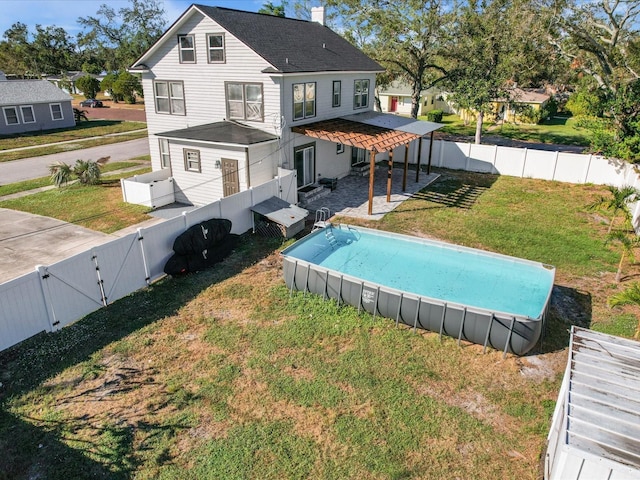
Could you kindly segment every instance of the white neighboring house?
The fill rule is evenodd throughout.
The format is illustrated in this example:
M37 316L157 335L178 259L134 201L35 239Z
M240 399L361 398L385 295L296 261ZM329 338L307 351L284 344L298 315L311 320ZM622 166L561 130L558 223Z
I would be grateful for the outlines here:
M394 80L389 85L377 88L377 93L380 103L381 111L384 112L406 115L411 115L412 95L412 90L409 84L400 80ZM432 87L421 91L418 113L418 116L424 116L428 111L435 110L441 110L445 113L452 113L451 107L446 100L446 92L436 87Z
M29 132L71 127L75 126L75 120L71 103L72 97L46 80L6 80L4 73L0 78L0 130L0 135L12 135Z
M279 167L297 171L297 186L302 190L314 187L322 177L339 178L349 174L352 164L374 159L376 154L406 145L432 130L426 128L395 131L393 126L379 125L381 119L371 119L376 73L383 70L381 66L324 25L324 9L313 8L311 22L204 5L191 5L152 47L133 64L129 71L142 73L153 172L164 170L173 178L176 202L203 205L274 179Z

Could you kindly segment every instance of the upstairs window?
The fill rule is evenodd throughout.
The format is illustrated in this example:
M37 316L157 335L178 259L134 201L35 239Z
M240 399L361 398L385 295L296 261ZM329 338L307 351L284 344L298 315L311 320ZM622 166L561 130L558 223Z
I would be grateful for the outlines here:
M6 124L9 125L15 125L19 124L18 112L16 107L3 107L3 111L5 119Z
M63 113L62 109L61 104L57 103L55 104L49 104L50 108L51 116L52 120L56 121L57 120L63 120Z
M178 41L179 51L180 63L196 63L195 50L195 42L194 35L178 35Z
M316 113L316 83L314 82L307 83L293 84L293 118L296 120L307 118L314 117Z
M33 107L29 105L27 106L21 106L20 109L22 117L23 123L27 124L30 123L35 123L35 117L33 109Z
M264 117L263 98L262 84L244 83L226 83L226 91L227 115L228 119L263 121Z
M333 81L332 107L340 107L341 103L341 81Z
M354 109L362 108L366 108L368 106L369 88L369 79L363 79L361 80L355 80L354 85Z
M224 34L207 34L208 55L208 59L209 63L225 63L225 55Z
M186 111L185 106L184 89L182 81L154 81L154 93L156 113L179 115L185 115Z

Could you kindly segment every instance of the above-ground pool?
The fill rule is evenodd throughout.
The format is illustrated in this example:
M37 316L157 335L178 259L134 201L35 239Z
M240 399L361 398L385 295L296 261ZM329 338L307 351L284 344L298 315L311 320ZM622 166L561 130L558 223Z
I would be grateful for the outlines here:
M449 336L521 355L529 351L539 341L554 280L555 268L540 263L431 240L346 225L331 225L305 237L283 251L284 265L283 275L288 288L320 294L413 327L438 332Z

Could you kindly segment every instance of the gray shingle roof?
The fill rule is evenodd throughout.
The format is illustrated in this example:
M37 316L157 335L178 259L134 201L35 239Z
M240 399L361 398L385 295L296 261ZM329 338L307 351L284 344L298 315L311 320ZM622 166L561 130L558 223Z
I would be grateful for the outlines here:
M10 80L8 81L0 81L0 105L18 105L57 102L70 101L72 97L55 86L51 83L45 80Z
M280 72L287 73L333 71L381 71L385 69L339 35L327 27L315 22L284 18L270 15L202 5L193 5L198 9L239 39L272 65Z
M156 134L157 136L177 139L192 140L209 143L218 143L244 145L248 145L277 140L277 136L271 134L258 129L233 122L227 121L219 122L170 131Z

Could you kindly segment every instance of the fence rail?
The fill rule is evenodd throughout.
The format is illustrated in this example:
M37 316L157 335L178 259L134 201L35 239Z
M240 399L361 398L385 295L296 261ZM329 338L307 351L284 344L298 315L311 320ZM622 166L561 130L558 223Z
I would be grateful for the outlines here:
M294 171L280 170L279 177L256 188L242 192L147 228L141 228L136 232L109 242L50 265L40 265L32 272L0 285L0 352L42 331L55 331L145 286L164 275L163 269L166 262L173 254L172 246L176 237L191 226L211 218L226 218L232 221L232 233L243 233L253 228L253 217L250 207L275 195L290 203L297 203L296 176Z
M249 208L275 195L291 203L297 203L296 173L279 168L277 179L226 198L126 236L48 266L38 266L37 270L0 285L0 351L43 331L55 331L118 299L143 287L164 275L163 267L173 253L172 248L174 239L189 227L209 218L229 218L233 223L232 233L243 233L253 228L253 216ZM437 167L577 183L585 183L640 186L640 181L633 165L617 160L597 156L442 141L438 140L433 145L432 164ZM636 231L640 229L640 201L630 206ZM422 150L421 164L427 164L430 140L425 139ZM410 162L417 163L417 150L408 156Z

